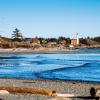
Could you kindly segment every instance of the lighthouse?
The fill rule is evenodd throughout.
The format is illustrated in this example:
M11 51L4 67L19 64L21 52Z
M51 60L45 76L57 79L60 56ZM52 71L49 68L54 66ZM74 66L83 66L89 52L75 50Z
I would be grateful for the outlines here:
M79 45L79 33L77 33L77 45Z

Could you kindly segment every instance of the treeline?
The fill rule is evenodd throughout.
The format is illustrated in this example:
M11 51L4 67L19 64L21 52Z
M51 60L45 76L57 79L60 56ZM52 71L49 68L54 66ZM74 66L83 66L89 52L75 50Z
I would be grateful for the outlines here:
M80 38L80 43L82 44L89 45L93 45L100 44L100 36L92 38L89 37L85 38Z
M29 48L34 46L35 47L39 47L41 46L47 47L49 46L54 47L58 46L56 47L62 46L66 47L70 45L71 43L71 39L67 37L63 37L61 36L57 38L46 38L38 37L32 38L34 37L30 38L25 38L22 34L19 29L16 28L13 32L12 37L10 38L2 37L1 35L0 40L0 47L8 48L21 47ZM82 46L84 45L88 46L95 45L100 45L100 36L92 38L89 37L85 38L81 38L79 39L80 43L78 46Z

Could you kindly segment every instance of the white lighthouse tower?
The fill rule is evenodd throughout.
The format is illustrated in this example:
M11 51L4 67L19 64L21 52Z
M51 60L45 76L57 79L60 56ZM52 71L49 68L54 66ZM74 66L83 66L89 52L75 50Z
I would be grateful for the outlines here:
M77 33L77 45L79 45L79 33Z

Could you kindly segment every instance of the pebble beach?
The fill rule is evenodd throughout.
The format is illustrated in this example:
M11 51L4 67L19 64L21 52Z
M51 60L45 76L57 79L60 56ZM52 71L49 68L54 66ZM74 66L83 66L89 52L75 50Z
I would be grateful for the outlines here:
M98 88L100 87L100 83L90 82L82 82L72 81L68 81L52 80L32 80L16 79L0 79L0 86L4 86L7 87L5 86L21 87L26 87L36 89L47 89L54 90L58 93L62 93L73 94L77 96L89 96L90 94L90 88L93 87ZM64 100L62 99L54 99L55 97L48 96L37 94L25 94L19 93L15 94L9 93L11 94L0 95L0 99L3 100ZM73 99L65 99L68 100L81 100L77 98Z

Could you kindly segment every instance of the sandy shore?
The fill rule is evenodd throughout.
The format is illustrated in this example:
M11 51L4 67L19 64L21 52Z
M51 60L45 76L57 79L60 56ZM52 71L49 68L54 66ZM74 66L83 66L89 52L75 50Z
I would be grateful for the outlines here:
M37 89L48 89L55 90L59 93L69 93L77 95L84 96L90 95L90 92L89 91L91 87L95 87L95 88L99 87L100 89L100 84L98 83L91 83L83 82L67 81L60 81L44 80L26 80L10 79L0 79L0 86L12 86L21 87L25 87ZM0 95L0 98L3 100L47 100L51 98L54 98L52 97L42 95L30 94L11 94L7 95L7 94L5 95ZM79 99L70 99L73 100L81 100Z
M52 52L50 53L55 52L53 53L57 52L55 53L60 52L65 52L72 51L72 50L65 48L66 49L54 48L42 48L34 49L28 48L30 49L22 48L16 48L6 49L2 49L1 47L0 52L1 54L5 53L3 54L8 53L48 53Z

